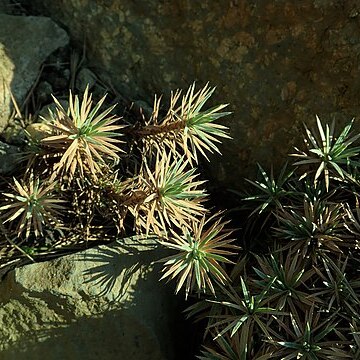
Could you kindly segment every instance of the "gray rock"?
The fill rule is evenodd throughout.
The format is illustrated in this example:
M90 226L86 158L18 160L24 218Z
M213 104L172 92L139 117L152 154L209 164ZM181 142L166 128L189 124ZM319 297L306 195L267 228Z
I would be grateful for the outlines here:
M23 146L26 140L26 136L23 128L19 122L15 120L10 123L5 129L2 133L2 137L3 137L6 143L17 146Z
M69 41L67 33L57 25L50 19L45 17L19 16L15 16L0 14L0 104L0 132L7 126L12 107L10 92L11 92L19 105L23 102L27 93L38 76L40 67L49 55L58 48L66 45Z
M87 43L87 54L92 66L96 66L100 77L107 75L113 85L123 94L130 92L131 99L144 99L150 103L155 93L168 95L169 89L186 88L196 79L200 87L208 81L217 88L211 103L230 103L229 109L233 114L222 121L231 128L232 141L225 141L221 149L224 156L221 160L210 162L209 173L224 185L240 186L242 176L252 176L256 169L256 161L268 166L273 162L276 170L294 145L303 146L300 134L303 129L302 123L315 124L315 113L326 122L329 113L341 110L348 120L360 113L359 93L360 81L357 75L360 64L360 28L358 22L359 2L354 0L344 1L314 0L292 1L247 1L243 0L185 1L65 0L61 1L33 0L37 10L42 7L46 13L65 24L74 38L81 42L84 37L92 40Z
M53 93L53 89L50 83L46 81L41 81L43 82L39 83L36 89L36 95L38 102L43 103L44 103L48 102L51 98L51 94Z
M18 165L17 161L19 156L20 151L17 147L0 141L0 174L3 175L8 174L15 170Z
M76 359L97 360L101 359L152 360L174 360L174 349L173 342L177 332L173 320L177 310L174 305L177 300L170 289L159 282L158 268L150 263L165 255L150 241L140 242L130 238L105 246L101 246L54 260L25 266L8 273L0 285L0 342L1 360L37 360L46 354L46 359L55 360Z
M87 86L91 89L93 88L96 83L97 78L96 76L90 69L86 68L82 68L77 75L76 80L76 87L79 91L84 92Z
M70 69L66 69L68 68L64 69L63 70L63 76L66 81L69 81L70 79L71 73Z
M153 109L146 101L139 100L135 100L133 105L135 109L135 111L142 113L144 115L145 119L150 119L151 115L152 115Z

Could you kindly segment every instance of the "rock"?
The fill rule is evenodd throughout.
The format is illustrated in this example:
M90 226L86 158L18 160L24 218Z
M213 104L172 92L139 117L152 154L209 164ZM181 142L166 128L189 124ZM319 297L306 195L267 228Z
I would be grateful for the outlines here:
M11 122L10 123L5 129L2 133L2 136L6 143L17 146L23 146L26 140L26 136L23 128L19 122L15 118L15 120Z
M73 38L81 42L84 37L92 40L87 43L87 54L92 66L97 66L99 77L107 76L118 90L132 99L144 99L151 104L154 93L160 94L174 88L187 88L195 79L200 87L208 81L217 88L212 103L231 103L229 109L234 114L222 122L231 128L232 141L226 141L222 147L223 159L210 163L209 170L213 178L217 178L224 186L239 187L243 176L252 176L256 169L255 162L261 162L266 168L274 161L275 168L282 163L294 144L301 144L302 123L315 124L315 113L325 121L330 120L332 114L341 111L348 120L360 113L359 93L360 81L357 75L360 64L360 29L358 23L359 1L322 1L314 0L292 1L259 1L255 2L243 0L193 1L176 1L74 0L53 1L49 0L33 0L32 4L68 27Z
M93 88L96 82L96 76L90 69L86 68L82 68L77 75L76 80L76 87L79 91L84 92L87 86L91 89Z
M10 145L0 141L0 174L2 175L9 174L17 168L18 164L17 160L20 154L20 150L16 146Z
M138 100L134 101L133 105L136 112L142 113L147 120L150 119L151 115L152 115L153 109L146 101L141 100Z
M64 79L68 82L70 81L71 72L70 69L66 69L68 68L64 69L62 74Z
M46 81L41 81L43 82L39 83L36 89L36 93L37 101L40 103L45 103L51 99L51 94L54 92L50 83Z
M174 341L177 334L174 317L178 310L175 305L177 300L167 285L159 283L160 274L151 262L165 255L150 241L126 239L53 260L24 266L9 272L0 284L0 348L2 360L37 360L44 356L50 360L80 359L93 360L105 359L148 360L174 360Z
M68 43L68 36L64 30L54 23L51 19L43 17L21 16L15 16L0 14L0 95L0 133L7 126L12 107L10 93L11 91L18 104L22 104L28 92L38 76L41 65L52 52L58 48L64 46Z
M53 132L51 127L44 123L31 123L33 124L29 124L26 128L26 130L32 139L36 142L37 142L47 137L52 136Z
M8 0L0 0L0 13L7 13L9 10L10 4Z

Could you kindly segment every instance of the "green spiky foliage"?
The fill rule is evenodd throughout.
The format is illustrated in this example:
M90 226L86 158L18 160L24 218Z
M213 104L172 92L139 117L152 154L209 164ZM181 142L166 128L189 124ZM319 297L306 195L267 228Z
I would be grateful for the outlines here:
M227 334L231 338L235 335L239 335L239 348L242 353L243 358L248 358L257 351L263 347L259 345L264 340L272 337L272 331L271 324L274 319L274 315L283 315L283 312L269 306L267 300L272 282L260 292L251 293L249 287L241 276L239 286L235 287L229 286L226 288L222 287L222 291L224 300L211 300L217 307L217 313L212 315L211 323L209 321L208 329L216 332L215 340Z
M276 234L279 238L289 240L289 244L284 247L296 250L301 249L303 256L311 254L317 253L323 249L329 249L335 252L340 252L344 242L344 238L342 237L344 225L343 220L344 212L341 204L327 204L323 202L309 202L305 198L303 208L289 208L278 215L279 227L275 228Z
M156 156L155 166L153 168L145 161L139 175L138 180L137 190L144 194L144 200L129 207L130 211L135 215L137 224L140 229L145 228L147 234L151 230L159 234L163 232L173 224L177 227L188 224L192 220L198 219L208 210L202 205L206 197L206 192L200 187L205 182L197 179L198 175L195 168L191 167L188 160L174 156L163 151Z
M355 359L359 357L360 290L359 285L359 238L360 234L359 185L359 155L360 135L351 132L353 121L337 133L334 125L323 125L317 116L317 133L305 128L305 149L297 149L291 171L287 165L277 172L272 169L269 173L260 164L258 180L248 180L249 187L245 192L241 214L248 213L248 220L243 227L246 231L245 241L251 244L251 251L236 264L231 274L232 284L224 289L216 300L209 297L189 308L190 314L206 318L208 323L204 349L199 359L252 359L263 356L273 359Z
M155 98L152 116L150 119L145 119L145 126L139 127L135 127L132 132L145 146L147 151L154 149L160 150L165 148L173 152L181 151L191 161L198 162L198 152L208 160L206 152L215 152L220 153L218 146L222 138L230 138L228 134L228 128L215 121L231 113L222 111L228 104L219 105L203 111L206 102L210 99L216 88L210 88L208 84L198 91L195 90L195 82L182 97L180 90L172 93L168 110L165 116L161 116L160 112L161 98Z
M212 333L210 334L215 338L214 342L216 346L216 349L210 347L204 346L204 350L203 350L201 355L196 358L203 360L245 360L249 358L247 348L244 349L240 341L240 334L238 332L231 337L227 334L223 335L225 336L216 337L216 334ZM250 357L254 360L265 360L273 358L273 351L271 346L264 346L261 350L252 352Z
M302 176L307 176L311 173L315 173L314 178L315 182L323 175L328 190L331 176L337 176L344 179L347 174L347 167L350 165L358 166L359 162L356 158L360 151L360 147L353 144L360 138L360 133L351 137L351 130L354 119L346 126L338 137L335 137L335 120L331 125L325 124L325 130L318 116L316 117L318 133L312 132L305 126L307 136L304 140L307 150L300 150L296 148L297 153L291 155L300 158L294 165L305 165L310 167L310 171L305 171ZM316 165L315 169L312 168Z
M23 245L20 256L30 252L35 258L38 253L37 244L32 243L32 235L44 237L42 244L50 247L55 252L63 248L76 250L89 243L130 236L136 233L145 237L156 235L160 244L173 251L173 255L164 262L164 277L177 280L177 291L185 286L186 297L192 292L205 291L215 292L213 283L225 284L228 278L223 265L231 262L226 256L235 254L238 249L228 237L232 231L224 228L228 221L215 220L205 205L206 193L204 185L206 181L201 179L194 165L199 159L199 153L206 157L208 152L220 152L218 145L221 138L228 138L227 127L216 121L230 113L222 111L227 105L219 105L206 109L206 104L215 90L206 85L198 91L193 83L182 97L180 89L171 94L169 107L164 111L160 107L160 101L155 101L152 118L134 123L117 115L115 106L106 95L97 97L89 92L88 86L83 94L74 94L70 91L67 108L54 97L55 109L42 119L44 123L27 131L28 145L24 150L26 162L24 174L34 173L35 179L29 183L16 180L11 192L5 192L0 210L4 219L5 232L15 228L6 244L18 243L16 237L24 236L27 241ZM61 218L63 222L62 230L58 233L53 231ZM42 230L45 224L49 228L50 236ZM57 198L53 195L55 186Z
M356 359L360 357L360 337L359 324L358 320L353 320L351 324L350 325L351 334L353 338L353 344L350 346L351 350L351 354L353 359Z
M284 198L288 197L293 193L288 189L284 188L284 186L291 177L294 171L289 171L287 165L283 167L277 179L275 178L273 168L271 168L271 172L269 176L259 163L258 165L259 171L262 180L257 180L253 181L249 179L246 179L250 184L254 186L259 190L257 193L247 197L243 200L254 202L254 203L258 202L260 204L252 211L251 215L257 214L261 214L267 211L271 214L271 211L277 208L282 208Z
M260 290L269 287L269 296L267 302L278 309L287 313L291 311L295 312L297 308L304 310L307 306L312 304L314 299L310 299L307 291L306 291L315 272L314 268L305 270L306 261L299 251L292 253L282 250L280 250L268 256L256 256L257 264L253 268L257 276L254 278L254 282Z
M171 279L178 277L176 293L185 285L185 290L186 298L195 288L197 292L205 292L208 290L215 295L213 281L223 285L228 284L230 279L221 264L232 263L228 258L229 255L235 255L238 247L232 244L235 240L228 237L232 234L232 230L226 230L227 221L223 221L217 214L209 218L204 215L200 221L195 219L190 221L190 228L183 226L181 233L171 230L171 234L161 242L163 246L177 251L176 254L165 258L161 260L164 264L162 279L167 278Z
M56 185L54 182L49 184L44 183L40 183L40 179L31 176L21 183L14 177L11 189L14 191L10 193L3 193L5 204L0 207L0 211L2 211L2 220L4 224L8 223L16 225L16 235L20 238L25 231L25 239L28 239L32 230L36 238L43 234L43 228L45 224L53 223L54 224L58 223L56 217L60 215L61 211L65 211L64 200L58 198L54 192Z
M96 178L102 171L102 166L105 162L105 157L109 157L115 159L119 159L119 154L121 150L116 144L120 143L120 140L116 138L120 135L119 130L125 126L116 124L120 117L110 114L115 106L110 107L101 112L100 109L105 100L105 96L99 100L97 104L93 107L92 95L88 93L88 86L85 91L81 103L77 95L73 96L70 90L69 103L69 107L66 111L56 98L54 98L56 106L56 114L50 113L51 120L50 125L54 132L54 135L46 137L41 140L42 145L51 149L56 156L62 156L54 165L52 178L59 176L63 177L67 175L71 181L76 173L83 177L85 173L90 174Z
M350 321L349 315L354 309L359 308L360 302L359 294L360 286L360 281L356 278L348 278L347 274L349 257L343 258L340 255L337 260L332 260L329 256L325 255L322 258L322 263L320 268L314 267L316 273L322 281L322 285L318 290L314 288L315 294L312 296L317 296L323 303L327 302L328 308L327 306L328 311L335 308L343 310L343 316L347 316ZM353 315L357 315L355 311Z
M273 340L275 344L279 346L280 350L274 354L274 358L289 359L302 359L306 360L329 359L347 359L351 358L350 354L342 349L346 342L341 334L337 331L338 322L334 319L336 312L324 318L320 312L315 312L313 305L310 310L305 313L305 317L303 321L299 321L290 312L291 323L291 327L286 325L282 322L279 322L283 332L284 339L280 341Z

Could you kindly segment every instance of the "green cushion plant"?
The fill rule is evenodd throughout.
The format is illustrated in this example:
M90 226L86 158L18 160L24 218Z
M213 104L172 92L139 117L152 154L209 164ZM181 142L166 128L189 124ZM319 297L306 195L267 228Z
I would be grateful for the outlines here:
M252 246L242 246L252 251L243 251L230 276L232 283L226 287L220 286L216 301L210 296L206 296L189 308L189 315L208 319L205 347L198 359L310 359L358 359L360 352L359 330L360 319L359 232L360 228L359 205L359 135L351 133L353 120L336 136L334 124L323 126L317 116L317 131L310 131L306 126L305 149L291 155L297 158L291 170L285 165L276 177L272 168L269 175L259 164L259 179L248 181L251 186L242 197L240 209L249 214L242 238Z
M64 108L58 100L54 98L56 109L43 119L47 128L46 134L33 138L29 132L29 145L24 151L23 166L26 170L8 181L8 190L4 190L0 210L4 223L2 230L6 238L0 245L0 267L13 264L25 256L32 259L46 258L46 254L88 246L91 240L117 239L139 234L146 237L155 235L162 246L174 250L177 254L164 260L164 278L178 279L177 292L184 287L186 296L192 291L214 292L212 280L225 284L229 279L222 264L232 262L226 257L237 253L238 247L231 244L234 240L230 238L232 231L224 229L228 222L214 217L204 204L207 196L204 186L205 180L199 180L197 170L194 166L198 161L198 154L206 156L206 152L219 152L218 145L221 138L228 138L227 127L216 122L230 112L220 112L228 105L220 105L207 109L203 109L215 90L206 85L196 92L194 83L182 97L181 90L171 94L169 107L164 113L159 98L155 98L153 114L147 119L142 119L131 125L115 113L115 105L106 106L106 94L95 102L88 89L81 95L74 95L70 91L68 108Z

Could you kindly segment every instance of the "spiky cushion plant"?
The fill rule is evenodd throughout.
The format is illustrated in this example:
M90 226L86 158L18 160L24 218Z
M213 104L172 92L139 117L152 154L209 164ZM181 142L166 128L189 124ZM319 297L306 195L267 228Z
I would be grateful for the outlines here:
M43 234L43 224L52 222L54 227L59 220L56 220L56 215L59 215L65 209L64 200L58 199L53 195L56 185L55 181L49 184L42 183L41 185L39 178L34 179L33 174L21 185L14 177L14 185L12 185L13 193L6 193L2 194L7 198L8 203L0 207L0 211L7 211L4 215L4 224L9 223L17 223L16 230L16 234L19 239L24 231L26 240L32 230L36 238Z
M160 116L160 104L161 98L155 98L152 116L145 122L144 126L135 127L131 132L138 137L145 147L145 150L153 151L153 148L163 149L165 147L174 152L180 151L184 153L188 159L198 162L198 151L207 159L206 152L214 152L221 154L217 146L220 142L220 138L230 138L227 131L227 127L215 122L218 119L231 113L229 112L219 112L228 106L224 104L213 107L207 110L202 110L206 103L214 92L215 88L210 88L207 83L201 90L195 92L195 82L181 99L181 90L171 94L170 105L167 114L163 117Z
M8 185L12 191L4 191L3 203L0 209L8 239L0 245L1 266L6 265L10 251L15 263L24 256L23 249L31 248L36 261L37 249L44 248L53 253L65 249L72 251L88 245L93 239L101 241L130 236L136 233L145 236L156 235L159 243L178 254L164 260L164 278L178 279L177 291L185 287L186 297L193 291L214 291L214 282L225 284L229 279L222 264L231 262L226 256L235 254L238 249L230 238L231 230L223 229L228 222L214 219L205 205L206 192L194 166L198 161L198 153L206 156L206 152L220 152L217 145L221 138L228 138L227 128L215 121L230 113L222 111L227 105L220 105L204 110L205 105L214 91L208 85L196 92L193 83L183 97L179 90L171 95L169 109L161 117L160 101L155 97L153 114L150 118L130 126L122 124L122 120L115 112L115 105L105 106L106 96L94 103L87 87L82 95L69 94L69 105L66 110L55 97L56 110L43 119L47 128L46 133L36 138L31 138L31 132L28 132L30 146L25 150L27 161L25 174L33 174L35 180L23 180L23 185L15 178L15 186ZM53 232L61 217L61 232ZM136 166L127 167L130 157ZM46 258L46 251L40 254Z
M43 146L56 150L51 153L61 157L54 165L53 169L52 180L58 176L68 175L70 182L75 174L85 177L85 172L95 178L101 171L101 165L105 164L104 156L118 159L121 148L114 144L122 142L115 138L121 135L120 129L125 126L114 123L119 121L119 117L110 114L115 106L111 106L99 114L101 107L105 100L106 95L94 106L92 106L92 95L88 93L88 87L86 87L81 104L77 95L73 96L70 90L69 103L69 107L66 111L55 97L56 113L49 112L51 120L49 124L54 131L54 135L41 139Z
M249 213L248 222L253 225L243 227L248 231L243 237L252 244L250 253L241 258L233 270L231 287L221 287L216 300L209 296L189 309L191 315L198 314L209 318L206 346L199 358L203 360L240 359L358 359L360 354L359 339L360 310L359 241L360 231L359 202L360 180L358 168L360 161L359 134L351 134L352 121L336 136L334 125L325 125L317 118L317 131L311 132L306 126L305 148L291 155L297 158L292 169L285 166L277 179L272 169L269 175L261 166L259 180L248 180L253 187L243 200L243 206Z

